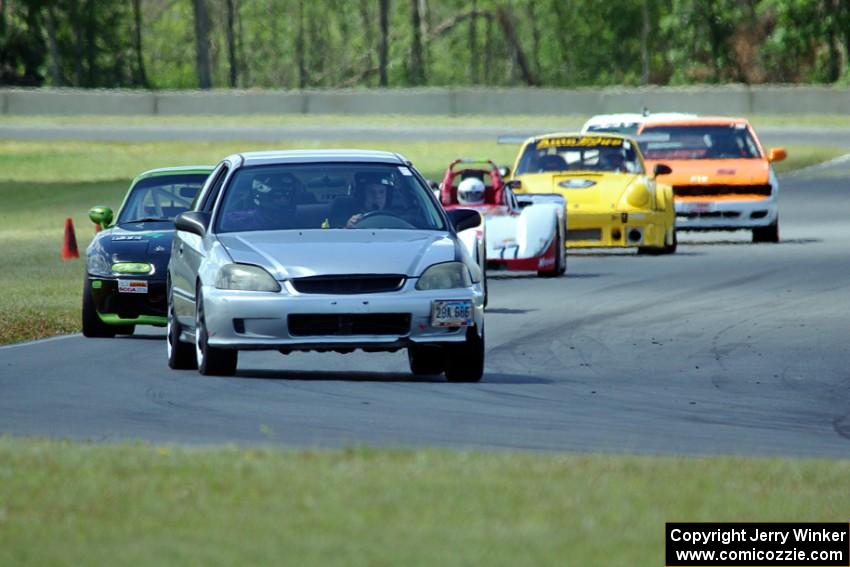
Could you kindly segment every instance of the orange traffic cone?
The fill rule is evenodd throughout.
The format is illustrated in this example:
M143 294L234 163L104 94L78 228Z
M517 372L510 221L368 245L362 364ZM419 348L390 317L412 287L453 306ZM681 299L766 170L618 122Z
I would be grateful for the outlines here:
M65 227L64 240L61 252L61 256L63 260L66 260L75 258L79 258L79 254L75 234L73 223L71 218L67 218L65 222Z

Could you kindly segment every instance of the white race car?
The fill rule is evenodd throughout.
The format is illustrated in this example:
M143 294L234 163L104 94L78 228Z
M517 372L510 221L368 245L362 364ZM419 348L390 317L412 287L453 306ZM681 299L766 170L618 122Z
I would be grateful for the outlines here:
M642 113L601 114L591 117L583 126L581 132L584 133L594 132L605 133L618 133L630 136L635 136L640 126L644 123L650 120L672 120L692 118L697 116L694 114L671 112L663 113L651 113L646 110Z
M478 210L486 220L482 226L462 232L459 236L473 257L488 268L501 268L509 270L536 271L541 277L556 277L566 272L566 257L565 238L566 234L565 199L559 195L516 195L504 181L497 166L491 160L457 159L448 167L440 187L440 200L445 209L468 208Z

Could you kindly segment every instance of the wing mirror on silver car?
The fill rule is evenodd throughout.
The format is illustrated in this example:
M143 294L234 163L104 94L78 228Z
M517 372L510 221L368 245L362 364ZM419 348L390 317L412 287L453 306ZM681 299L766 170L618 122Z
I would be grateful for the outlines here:
M210 220L210 214L206 212L194 211L189 211L178 214L175 220L175 227L177 230L189 232L203 237L206 233L208 229Z
M477 210L458 208L450 210L447 214L455 229L458 232L479 226L482 220L481 215Z

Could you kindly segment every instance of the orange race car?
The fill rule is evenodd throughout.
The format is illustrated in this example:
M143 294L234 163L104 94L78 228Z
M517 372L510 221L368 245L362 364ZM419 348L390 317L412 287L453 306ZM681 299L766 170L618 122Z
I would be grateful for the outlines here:
M783 148L772 148L765 153L749 122L741 118L711 117L695 117L669 120L649 120L638 129L638 141L650 171L655 163L663 163L672 167L672 173L664 176L662 181L673 186L675 202L677 230L729 230L752 229L753 242L779 242L778 182L771 163L785 159L786 153Z

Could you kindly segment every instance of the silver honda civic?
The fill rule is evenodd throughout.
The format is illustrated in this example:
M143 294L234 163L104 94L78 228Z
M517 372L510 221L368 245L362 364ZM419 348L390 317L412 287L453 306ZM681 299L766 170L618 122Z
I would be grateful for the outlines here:
M425 180L407 159L395 153L353 150L247 152L230 156L220 163L200 191L192 210L178 216L167 280L168 310L168 363L172 369L198 368L202 374L234 375L239 350L350 352L358 348L368 352L407 350L413 374L443 374L450 381L479 381L484 368L484 275L458 239L457 232L481 224L479 212L460 209L447 213L441 208Z

